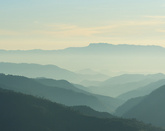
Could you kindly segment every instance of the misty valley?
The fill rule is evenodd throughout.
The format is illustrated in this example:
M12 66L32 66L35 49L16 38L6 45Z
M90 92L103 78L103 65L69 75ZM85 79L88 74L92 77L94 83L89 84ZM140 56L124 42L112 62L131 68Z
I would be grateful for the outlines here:
M0 131L165 131L165 30L165 0L0 0Z
M158 46L120 45L116 45L103 43L98 43L83 47L71 47L61 50L0 50L0 130L5 131L165 131L165 105L164 101L165 97L165 73L164 69L165 65L164 59L165 55L165 48Z

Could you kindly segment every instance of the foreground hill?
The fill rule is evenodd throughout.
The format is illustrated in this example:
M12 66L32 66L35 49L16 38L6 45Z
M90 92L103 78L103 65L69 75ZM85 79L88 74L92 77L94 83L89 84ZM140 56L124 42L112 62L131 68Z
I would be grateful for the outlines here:
M137 98L133 98L128 100L123 104L117 108L114 114L118 116L122 117L123 115L124 114L134 107L135 106L139 104L144 98L145 97L135 97Z
M72 109L84 115L89 116L100 118L114 118L114 116L106 112L100 112L96 111L89 107L85 106L73 106Z
M46 100L36 98L28 95L24 95L19 93L12 92L0 89L0 107L2 107L0 111L0 130L5 131L104 131L111 131L109 130L116 131L143 131L141 130L148 131L163 131L163 129L153 128L155 127L148 126L140 122L138 122L134 120L129 120L113 118L114 119L101 119L92 117L88 117L80 114L73 111L69 108L63 106Z
M101 111L112 112L121 102L116 99L111 98L109 97L99 96L89 93L86 92L79 89L78 89L69 83L65 81L57 81L50 79L46 79L41 81L45 83L45 84L46 85L40 83L39 84L39 80L27 78L28 77L17 76L0 74L0 85L4 85L3 87L6 89L12 90L23 93L28 94L35 96L43 97L52 101L64 104L70 106L81 105L85 105L90 107L96 110ZM54 85L51 86L52 83L49 82L54 82ZM50 84L48 85L47 86L46 84Z
M165 94L164 96L165 90L165 86L163 86L157 89L147 96L146 96L136 105L131 109L126 112L123 116L129 118L135 118L139 120L141 120L147 123L151 123L155 125L165 127L165 104L164 99L165 101Z

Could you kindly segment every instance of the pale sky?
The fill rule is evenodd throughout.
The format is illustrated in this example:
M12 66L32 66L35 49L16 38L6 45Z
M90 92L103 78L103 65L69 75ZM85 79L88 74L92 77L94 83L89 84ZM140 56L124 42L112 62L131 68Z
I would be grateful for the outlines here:
M97 43L101 42L115 44L125 44L148 45L156 45L165 46L165 0L96 0L25 0L0 0L0 49L14 50L19 49L25 50L32 49L60 49L72 46L86 46L90 43Z

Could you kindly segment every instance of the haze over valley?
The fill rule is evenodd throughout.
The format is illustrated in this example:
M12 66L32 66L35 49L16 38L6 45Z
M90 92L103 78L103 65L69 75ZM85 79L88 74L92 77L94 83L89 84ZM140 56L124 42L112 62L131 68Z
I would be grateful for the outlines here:
M70 107L76 113L77 111L86 117L92 117L100 119L107 119L111 120L115 118L118 122L118 126L123 116L123 122L128 121L128 118L136 118L137 120L137 129L153 130L154 127L147 126L148 122L155 126L164 128L163 119L163 109L161 112L162 117L153 115L153 118L147 111L146 116L142 115L148 107L139 106L146 100L153 103L153 99L159 99L159 100L163 107L163 97L158 97L160 93L156 90L161 90L165 84L165 75L160 67L158 72L154 72L159 64L155 63L153 56L164 56L164 48L155 46L147 46L119 45L105 44L99 43L101 44L92 44L86 47L73 48L73 47L62 50L50 50L52 51L44 50L9 50L11 51L4 50L0 50L1 56L9 62L4 61L0 62L0 68L1 72L0 79L0 86L2 90L22 93L27 95L31 95L38 98L38 97ZM125 73L117 72L115 76L113 70L110 68L109 72L101 71L106 64L115 67L115 61L120 62L116 69L123 66L123 70L129 68L130 66L135 67L125 71ZM141 73L134 69L146 69L137 65L146 66L145 63L156 66L150 66L147 71L150 71L150 75L145 72ZM59 58L64 62L62 67L51 64L44 64L48 59L57 63L59 62ZM68 68L68 65L71 65L74 64L83 70L73 71L74 67L70 70L64 68L64 67ZM155 105L150 105L149 112L159 112L159 108L154 108ZM146 62L142 63L138 60L139 58L144 59L150 59ZM145 122L143 126L138 125L138 120ZM96 71L96 70L91 67L100 67L100 71ZM31 63L26 62L26 58L31 58ZM154 98L150 97L155 91L158 95L154 95ZM83 60L83 64L79 66L75 63L81 63ZM98 59L103 58L104 63ZM34 60L40 58L40 62ZM135 123L131 119L129 123ZM128 130L130 127L124 124ZM150 119L147 119L148 115L150 115ZM8 59L12 56L12 60ZM92 61L88 61L90 57ZM124 61L126 57L128 61ZM132 61L136 62L132 65ZM65 62L69 63L67 66ZM106 128L110 129L112 126ZM160 60L163 57L159 57ZM95 63L99 63L96 66ZM156 130L162 130L157 128ZM16 129L21 129L17 127ZM92 66L88 67L88 65ZM45 119L43 115L43 119ZM88 59L81 59L86 58Z
M15 0L13 1L0 1L0 131L165 131L165 36L165 1L145 0L97 0L93 1L81 0L27 0Z
M164 60L165 53L165 48L158 46L150 46L132 45L120 44L122 45L117 45L102 43L97 43L95 44L90 44L89 46L81 47L72 47L61 50L25 50L27 51L21 50L1 50L0 53L1 53L0 57L1 61L5 62L24 63L36 63L45 65L50 64L52 64L71 71L77 72L86 69L94 70L98 74L104 74L110 76L118 75L128 73L139 73L145 74L160 73L165 73L164 70L165 63Z

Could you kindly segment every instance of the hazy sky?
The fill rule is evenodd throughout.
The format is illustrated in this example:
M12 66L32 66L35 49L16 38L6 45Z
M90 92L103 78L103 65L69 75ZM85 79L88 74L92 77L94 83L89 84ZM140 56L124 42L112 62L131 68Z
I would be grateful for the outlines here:
M127 44L152 45L150 44L165 46L165 0L25 0L0 0L0 49L32 49L36 48L41 49L54 49L65 48L71 46L85 46L91 43L97 43L102 42L116 44Z

